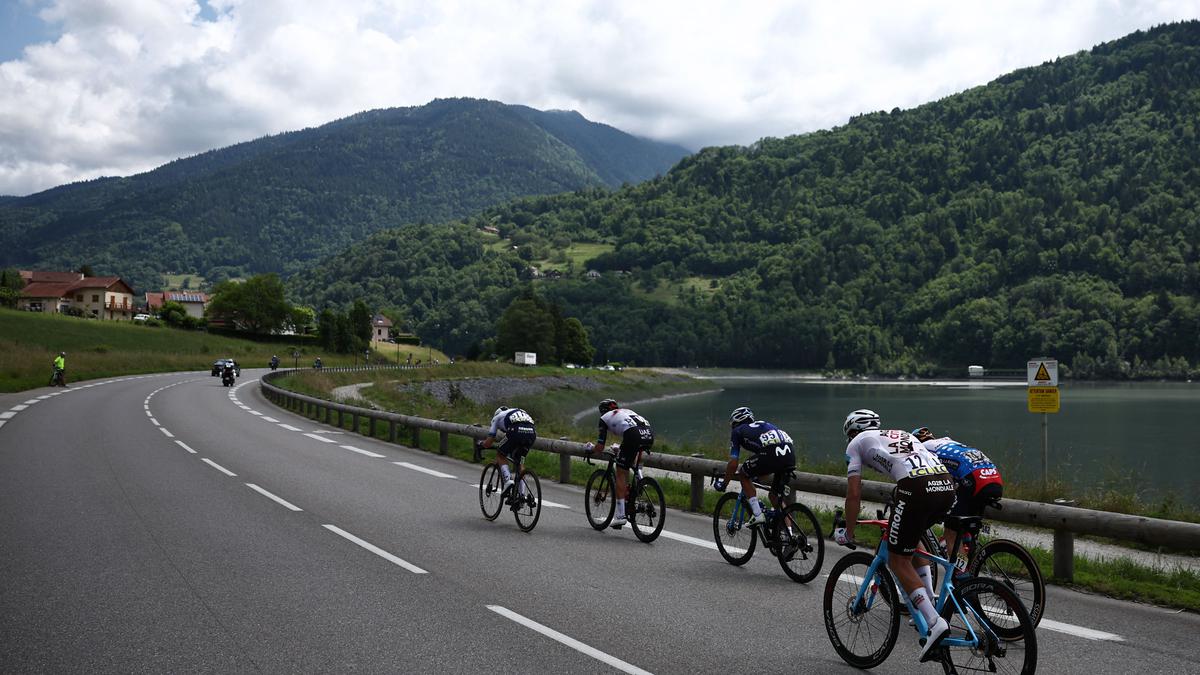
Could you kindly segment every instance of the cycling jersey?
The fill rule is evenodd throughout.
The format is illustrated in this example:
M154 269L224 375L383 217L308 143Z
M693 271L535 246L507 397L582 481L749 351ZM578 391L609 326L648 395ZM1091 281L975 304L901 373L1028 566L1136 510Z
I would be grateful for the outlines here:
M960 484L970 484L972 494L978 493L984 486L994 483L1002 484L1000 473L994 463L980 450L965 445L949 437L942 437L923 442L923 446L938 457Z
M600 418L597 444L604 445L609 430L621 437L620 450L614 463L623 468L630 468L636 460L638 452L650 450L654 442L654 434L648 422L632 410L618 408L603 414Z
M780 428L768 422L762 421L742 424L732 429L730 439L730 455L734 458L739 458L740 450L744 448L754 454L769 453L783 455L792 453L793 442L790 436Z
M498 413L494 416L490 426L488 436L493 438L502 430L506 435L512 433L535 433L535 424L533 418L525 411L518 408L512 408Z
M846 448L847 476L860 475L865 465L898 481L904 478L948 474L948 470L939 459L906 431L900 430L866 430L856 435Z

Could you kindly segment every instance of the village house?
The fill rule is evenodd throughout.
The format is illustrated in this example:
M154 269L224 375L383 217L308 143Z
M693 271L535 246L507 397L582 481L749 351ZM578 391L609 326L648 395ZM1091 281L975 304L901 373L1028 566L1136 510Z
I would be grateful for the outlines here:
M390 336L390 330L393 326L393 322L385 316L381 314L376 314L372 320L373 341L386 341Z
M32 271L20 271L21 278L27 282L18 297L18 309L49 313L69 312L78 313L82 316L112 320L130 320L134 314L133 289L117 276L85 277L79 273Z
M207 294L195 291L165 291L161 292L146 292L146 308L151 313L157 313L161 310L163 303L169 301L181 304L188 315L198 319L204 317L204 311L210 299Z

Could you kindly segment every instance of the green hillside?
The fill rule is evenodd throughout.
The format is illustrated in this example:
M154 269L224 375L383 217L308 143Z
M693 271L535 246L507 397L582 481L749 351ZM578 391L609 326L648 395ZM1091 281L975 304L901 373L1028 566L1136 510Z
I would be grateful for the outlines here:
M1200 362L1200 54L1200 22L1186 22L1143 31L1081 53L1006 75L988 84L917 108L862 115L835 129L736 147L709 148L684 160L664 177L614 192L587 190L560 196L527 198L488 210L467 225L496 224L504 238L531 251L486 248L469 226L451 232L454 247L471 252L469 265L422 266L439 255L397 230L307 274L299 288L319 298L348 298L361 291L411 308L422 336L456 350L483 325L473 323L470 336L452 334L453 304L469 303L493 316L512 293L512 275L543 254L581 241L614 246L585 263L603 277L539 282L540 289L586 323L601 357L638 363L840 369L881 373L922 373L974 363L1013 368L1036 354L1056 355L1082 377L1185 376ZM404 292L388 295L375 281L403 277ZM504 275L478 276L482 266L506 270Z
M142 289L158 287L162 273L195 273L211 280L271 271L289 273L303 270L314 260L336 252L378 230L406 223L435 222L467 216L485 207L523 196L639 182L664 172L688 152L682 148L640 139L569 112L545 112L483 100L449 99L422 106L365 112L318 127L269 137L179 160L142 175L72 184L27 197L0 201L0 265L71 269L88 262L99 273L120 274Z

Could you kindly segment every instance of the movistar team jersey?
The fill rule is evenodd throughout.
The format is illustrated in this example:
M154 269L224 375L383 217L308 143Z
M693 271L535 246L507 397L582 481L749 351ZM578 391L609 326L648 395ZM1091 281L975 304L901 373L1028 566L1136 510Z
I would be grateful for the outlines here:
M629 429L635 427L651 428L648 421L634 411L622 408L618 408L607 412L600 416L597 444L603 445L607 437L607 433L611 431L619 438Z
M768 422L762 421L756 421L749 423L742 424L731 429L730 446L730 455L734 458L738 458L743 448L754 454L769 453L782 455L791 453L793 449L793 442L790 436L780 428Z
M533 418L524 410L517 408L513 408L508 410L502 411L493 417L488 436L495 437L498 432L502 430L505 434L514 433L535 433L535 424Z
M868 466L898 481L904 478L943 474L948 474L948 470L939 459L906 431L898 430L865 430L851 440L846 449L847 476L861 475L863 466Z
M956 480L962 480L967 477L978 472L981 477L999 479L999 473L995 464L980 450L960 443L949 437L943 437L925 441L923 445L928 450L936 455L950 471Z

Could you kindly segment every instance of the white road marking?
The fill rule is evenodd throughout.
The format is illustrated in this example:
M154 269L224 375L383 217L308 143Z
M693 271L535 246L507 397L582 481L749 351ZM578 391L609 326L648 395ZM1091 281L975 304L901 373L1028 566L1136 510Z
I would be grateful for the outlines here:
M248 410L252 415L261 416L264 414L260 412L253 410Z
M633 675L651 675L648 671L644 670L581 642L501 606L495 605L487 605L488 609L515 622L523 625L545 636L621 671Z
M176 440L175 443L190 453L196 454L196 451L180 440Z
M1040 622L1038 627L1079 637L1091 640L1104 641L1124 641L1123 637L1119 635L1102 631L1086 628L1070 624L1043 618Z
M386 456L384 455L376 453L349 445L339 445L339 447L347 450L375 458L383 458Z
M36 397L40 400L44 400L49 398L54 394L49 394Z
M9 411L7 412L0 413L0 419L9 419L13 417L18 413Z
M246 483L247 486L266 497L293 511L302 511L302 509L287 501L254 484Z
M0 420L0 426L2 426L7 423L7 420Z
M456 476L416 465L406 462L393 462L393 464L421 472L438 477L445 478L456 478Z
M161 425L155 418L151 416L149 419L155 426L160 426L161 428Z
M281 423L277 425L287 430L297 432L301 431L301 429L287 424Z
M571 509L571 507L567 505L558 503L543 499L542 501L542 505L548 507L564 509Z
M153 418L153 416L152 412L148 409L146 409L145 412L148 417Z
M262 419L269 422L274 423L278 423L278 420L268 416L263 416Z
M363 540L348 532L331 524L323 524L324 527L367 550L407 570L416 574L427 574L426 570L416 566Z
M685 543L713 550L718 550L714 541L702 539L669 531L663 530L660 534L664 537ZM732 552L740 553L745 551L738 549L726 549Z
M39 402L38 399L31 399L23 402L26 406L37 404ZM16 408L16 406L13 407Z
M169 438L174 438L174 435L169 431L165 428L161 427L159 427L159 429L163 434Z
M315 434L309 433L304 433L303 435L325 443L337 443L334 440L322 437ZM265 417L262 419L266 419Z
M16 411L22 411L28 408L30 406L26 405L15 405L9 410Z
M231 477L235 477L237 475L213 461L207 458L201 457L200 459L213 467L219 471Z

